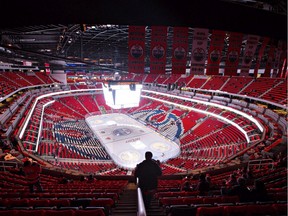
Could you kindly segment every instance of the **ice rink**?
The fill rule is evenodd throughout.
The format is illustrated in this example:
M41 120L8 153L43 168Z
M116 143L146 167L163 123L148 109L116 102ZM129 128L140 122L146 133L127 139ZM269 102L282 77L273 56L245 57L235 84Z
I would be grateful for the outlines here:
M153 154L153 158L162 162L179 155L180 151L179 145L159 134L152 129L144 125L127 115L118 113L113 113L111 114L95 115L87 117L85 120L88 125L92 130L95 136L99 139L109 155L116 164L127 169L134 169L138 163L144 160L146 151L151 151Z

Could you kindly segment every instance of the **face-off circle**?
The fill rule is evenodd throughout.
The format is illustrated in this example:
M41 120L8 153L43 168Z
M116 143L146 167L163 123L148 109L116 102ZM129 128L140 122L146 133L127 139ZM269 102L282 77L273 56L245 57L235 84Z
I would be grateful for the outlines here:
M154 150L160 152L165 152L171 149L171 147L163 143L159 142L154 142L156 143L152 143L150 147Z
M128 135L132 133L132 132L133 131L128 128L117 128L119 129L115 129L113 132L114 135L117 136L124 136Z
M94 120L95 121L92 123L96 124L100 124L104 122L101 120Z
M129 150L127 151L121 152L119 156L120 159L126 162L135 162L139 161L140 157L140 155L137 151L133 151Z

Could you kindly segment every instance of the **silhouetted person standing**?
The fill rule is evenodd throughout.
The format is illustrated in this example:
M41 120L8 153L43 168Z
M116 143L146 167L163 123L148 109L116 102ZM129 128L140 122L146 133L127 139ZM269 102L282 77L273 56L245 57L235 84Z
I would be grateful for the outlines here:
M24 171L29 188L31 193L34 192L34 186L37 187L38 191L42 192L43 190L43 189L40 183L40 176L41 170L42 170L40 166L37 162L33 162L29 160L26 160L24 163L23 171Z
M135 177L139 179L138 185L142 192L144 203L146 208L149 208L153 196L157 188L158 184L158 177L162 175L162 171L160 167L158 162L152 159L153 156L152 152L148 151L145 154L145 160L140 163L136 166L135 173Z
M199 177L199 181L196 187L196 190L199 191L199 195L202 196L208 195L208 193L210 189L210 184L206 179L206 174L202 173L201 173Z
M265 186L264 182L263 182L259 180L255 180L254 183L254 187L251 191L251 197L252 201L256 202L257 201L263 201L261 202L269 201L269 198L268 193Z
M239 197L240 202L250 202L252 197L251 198L251 194L246 184L246 182L245 178L241 177L240 177L237 179L238 185L233 186L229 192L228 191L228 195L230 195L235 196L235 195Z

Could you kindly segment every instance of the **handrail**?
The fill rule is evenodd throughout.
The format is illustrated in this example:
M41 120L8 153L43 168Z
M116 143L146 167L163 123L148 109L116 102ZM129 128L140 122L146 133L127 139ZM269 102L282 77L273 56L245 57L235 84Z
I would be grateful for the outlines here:
M6 168L9 167L15 167L13 168L17 167L16 168L18 167L18 163L17 162L5 161L0 161L0 168L3 168L3 171L6 172Z
M262 168L262 166L267 166L271 165L271 169L275 168L274 167L274 163L273 159L256 159L254 160L250 160L248 163L248 168L250 168L250 166L258 166L258 169Z
M137 216L144 216L148 215L146 213L146 211L142 195L141 189L138 187L137 186L137 191L138 207Z

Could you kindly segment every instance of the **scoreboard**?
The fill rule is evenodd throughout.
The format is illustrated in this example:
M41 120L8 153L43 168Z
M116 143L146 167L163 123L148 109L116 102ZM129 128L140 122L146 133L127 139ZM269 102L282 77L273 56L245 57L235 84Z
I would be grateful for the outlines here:
M129 108L134 107L138 107L139 105L140 100L141 92L143 86L139 82L129 81L107 81L109 82L104 82L102 83L102 87L104 95L105 100L107 105L114 109Z

